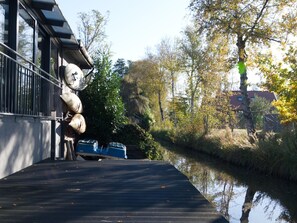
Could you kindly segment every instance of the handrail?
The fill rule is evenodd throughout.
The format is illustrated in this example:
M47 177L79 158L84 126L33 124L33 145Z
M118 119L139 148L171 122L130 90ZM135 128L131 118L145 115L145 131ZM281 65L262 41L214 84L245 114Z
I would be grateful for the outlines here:
M62 92L62 83L56 78L33 63L17 52L0 42L0 114L3 115L12 114L17 116L36 117L43 117L48 120L51 107L53 105L51 101L49 101L51 92Z
M38 76L43 79L51 83L59 88L61 88L61 86L59 84L55 83L49 79L40 74L34 70L26 67L22 64L18 62L18 61L4 53L0 51L0 54L16 63L17 64L30 70L30 71ZM51 75L44 71L44 73L50 75L50 77L52 77ZM54 81L55 79L58 83L59 82L58 80L54 78ZM37 66L36 68L38 68Z
M45 77L37 72L34 69L26 68L29 69L35 74L45 80L51 83L61 89L63 89L62 88L59 83L61 82L56 78L54 77L50 74L39 67L35 64L24 57L17 52L6 45L4 43L0 42L0 45L7 49L17 56L24 60L26 62L33 66L36 69L40 71L50 77L58 83L55 83L51 80L50 79ZM1 54L6 57L13 61L19 65L23 67L24 67L24 65L20 63L15 59L6 54L1 51L0 50L0 54Z
M54 117L50 116L32 115L24 114L10 113L0 112L0 118L5 117L18 117L22 118L24 117L29 118L33 118L33 119L37 118L43 120L59 120L57 121L63 120L63 117L62 116L58 116Z

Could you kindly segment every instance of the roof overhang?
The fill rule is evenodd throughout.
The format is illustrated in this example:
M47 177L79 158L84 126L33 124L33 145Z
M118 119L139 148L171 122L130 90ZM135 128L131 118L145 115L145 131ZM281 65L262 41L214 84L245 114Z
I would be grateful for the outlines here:
M69 60L74 60L72 59L77 58L78 62L77 60L78 64L77 65L83 69L88 69L91 67L93 67L93 61L92 59L87 52L87 51L83 45L82 46L79 40L78 43L79 44L74 44L74 42L69 39L62 39L61 37L60 41L61 40L65 57ZM82 57L78 55L83 55L83 57Z
M53 10L41 10L42 16L48 25L61 26L63 26L66 21L64 17L59 9L57 5L54 5L52 9Z
M75 63L83 69L89 69L93 67L93 61L85 49L81 44L75 37L74 34L65 18L55 0L31 0L31 4L33 9L38 15L43 25L47 27L50 32L51 36L56 39L60 44L63 50L64 57L71 63Z
M49 11L53 9L54 5L56 4L55 0L32 0L32 6L35 8L47 10L49 10Z

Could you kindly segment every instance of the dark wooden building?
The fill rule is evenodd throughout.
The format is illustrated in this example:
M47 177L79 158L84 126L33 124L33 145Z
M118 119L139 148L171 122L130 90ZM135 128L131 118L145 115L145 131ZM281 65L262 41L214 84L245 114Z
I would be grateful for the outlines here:
M0 7L0 179L50 156L54 158L59 157L62 146L61 126L59 121L62 117L62 104L59 95L70 90L61 77L61 68L69 63L74 63L82 69L91 69L93 63L85 49L75 37L60 9L54 0L0 0Z

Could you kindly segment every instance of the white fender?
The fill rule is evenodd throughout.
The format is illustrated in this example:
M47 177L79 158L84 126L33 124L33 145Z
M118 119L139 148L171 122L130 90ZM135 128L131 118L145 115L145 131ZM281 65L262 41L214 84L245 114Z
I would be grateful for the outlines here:
M73 93L69 92L68 92L61 95L60 94L61 99L65 102L69 110L70 110L76 113L82 113L83 109L81 101L77 95Z
M80 134L85 132L86 130L86 123L84 117L80 114L75 114L71 120L69 124L69 126L71 126L76 132Z

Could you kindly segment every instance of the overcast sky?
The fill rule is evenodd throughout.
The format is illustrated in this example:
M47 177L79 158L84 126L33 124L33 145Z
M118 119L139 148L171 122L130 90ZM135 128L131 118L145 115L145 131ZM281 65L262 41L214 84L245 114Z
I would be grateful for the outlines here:
M88 12L94 9L100 11L104 16L108 10L110 13L108 22L106 26L107 41L111 44L111 49L114 55L112 59L124 58L124 59L133 61L138 60L144 57L147 48L154 48L162 39L167 37L172 38L179 36L181 31L189 22L188 10L189 0L83 0L56 0L66 19L70 25L74 33L77 33L78 15L79 12Z

